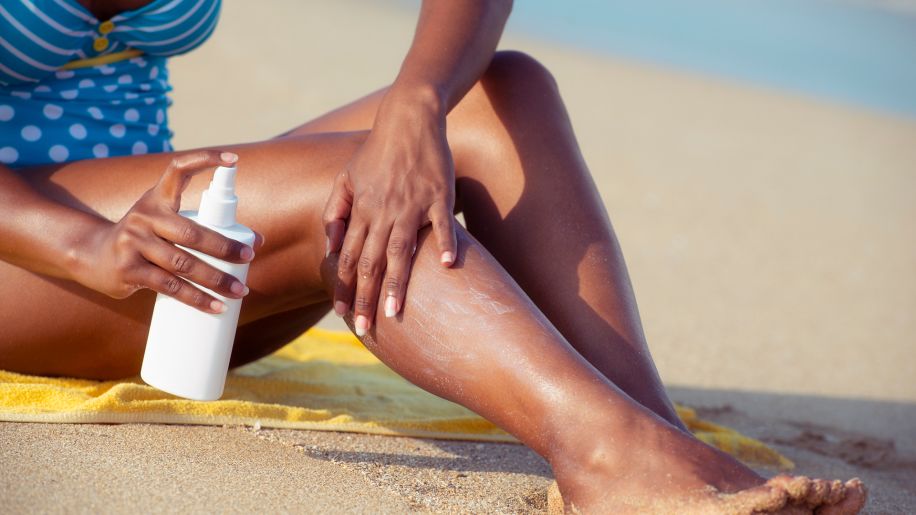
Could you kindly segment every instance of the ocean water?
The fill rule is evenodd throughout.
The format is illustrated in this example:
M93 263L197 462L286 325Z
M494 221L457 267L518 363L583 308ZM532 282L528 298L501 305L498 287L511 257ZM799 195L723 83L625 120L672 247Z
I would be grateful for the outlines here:
M516 0L508 30L593 51L790 91L833 101L860 106L916 119L916 2L903 0L897 2L816 0Z

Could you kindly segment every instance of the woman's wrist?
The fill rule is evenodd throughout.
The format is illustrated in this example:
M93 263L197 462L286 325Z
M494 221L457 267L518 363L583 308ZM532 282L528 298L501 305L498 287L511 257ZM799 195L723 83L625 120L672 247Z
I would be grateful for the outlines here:
M90 214L49 202L42 202L38 205L30 203L23 211L23 215L17 220L21 223L18 228L6 228L13 229L7 236L9 245L0 254L0 259L14 265L30 271L49 276L79 282L86 272L94 267L91 249L106 225L112 223Z
M98 264L94 258L95 254L94 249L98 248L100 241L105 235L105 229L113 223L90 216L85 216L74 222L74 230L70 232L70 236L62 244L62 252L63 258L59 265L65 278L84 284L86 278Z
M388 120L397 119L432 121L443 127L447 111L447 104L444 93L437 87L429 83L396 81L386 94L380 105L377 115L377 125L384 125Z

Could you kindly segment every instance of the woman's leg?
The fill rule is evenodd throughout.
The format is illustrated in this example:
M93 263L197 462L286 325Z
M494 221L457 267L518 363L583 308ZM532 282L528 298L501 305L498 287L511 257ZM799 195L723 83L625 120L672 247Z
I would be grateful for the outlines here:
M378 357L405 378L431 392L468 407L507 430L550 462L565 500L585 513L653 512L666 513L770 513L792 506L820 505L829 496L834 505L844 500L843 513L855 511L865 498L857 480L846 485L805 478L780 477L767 482L729 456L696 440L631 398L600 373L571 346L492 255L463 228L458 231L458 258L451 270L440 267L436 247L426 229L421 236L403 311L396 318L384 318L379 308L376 323L362 341ZM337 277L333 255L322 267L326 285L330 289ZM345 317L352 328L352 315Z
M619 244L581 153L556 85L548 71L534 59L518 52L499 52L481 80L448 116L448 137L455 154L458 200L470 232L496 257L538 307L585 358L626 393L673 424L683 428L669 400L651 358ZM290 134L369 129L385 90L381 90L297 128Z
M449 139L455 153L459 200L470 230L522 286L546 316L587 360L627 394L677 427L682 427L660 382L648 352L634 297L615 235L582 158L554 81L543 67L524 54L500 52L482 79L448 117ZM292 135L369 128L385 90L381 90L297 128ZM807 498L808 505L814 507L822 498L842 496L842 485L798 478L787 484L793 499ZM405 344L419 330L433 338L447 330L465 332L461 327L431 329L426 321L414 329L403 325ZM864 501L864 492L856 484L844 504L835 506L836 513L855 511ZM442 389L447 380L435 375L422 385L448 398L463 402ZM405 316L427 304L415 302L419 294L405 302ZM448 311L439 313L440 318L463 312L460 304L446 303ZM396 339L386 320L379 318L379 334ZM744 471L730 477L753 482ZM737 512L751 511L751 506L735 507ZM490 310L499 310L498 305L489 304ZM430 292L437 299L443 292ZM411 281L419 281L420 271ZM524 342L523 331L517 337Z

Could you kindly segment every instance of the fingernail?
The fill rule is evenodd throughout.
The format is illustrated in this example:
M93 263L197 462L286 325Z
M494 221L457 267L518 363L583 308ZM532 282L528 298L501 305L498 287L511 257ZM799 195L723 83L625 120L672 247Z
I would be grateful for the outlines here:
M329 238L326 238L326 249L325 258L327 258L329 256L330 252L330 243Z
M335 301L334 306L334 310L336 314L340 317L346 316L347 310L347 304L342 301Z
M233 294L240 295L247 289L245 285L238 281L234 281L230 286L230 290Z
M454 257L452 253L448 251L442 253L441 258L441 262L444 264L452 264L454 261Z
M218 300L213 300L210 304L210 308L214 311L221 313L225 312L227 308L226 304Z
M238 161L238 155L234 153L228 152L222 152L220 155L221 160L228 163L234 163Z
M255 254L253 249L249 247L245 246L240 252L240 256L243 260L250 261L254 258Z
M250 292L250 291L249 287L245 286L244 289L244 291L242 293L243 296L247 296Z
M363 336L366 334L368 327L368 318L362 315L358 315L355 321L355 331L357 336Z
M396 297L392 296L388 296L386 299L384 308L386 318L390 318L394 317L397 313L397 301Z

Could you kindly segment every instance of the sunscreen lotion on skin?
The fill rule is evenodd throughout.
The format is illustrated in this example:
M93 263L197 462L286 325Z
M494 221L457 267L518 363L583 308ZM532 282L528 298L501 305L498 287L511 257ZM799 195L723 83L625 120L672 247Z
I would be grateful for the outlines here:
M208 289L194 285L223 302L227 309L219 314L206 313L161 293L156 299L141 370L141 378L148 384L166 392L185 398L206 401L219 399L222 395L240 312L242 299L229 299ZM218 167L208 188L203 192L198 212L181 212L180 214L229 238L251 246L255 240L255 232L236 222L237 198L235 194L236 167ZM244 284L247 278L249 264L229 263L187 248L179 247L210 265L235 277Z

